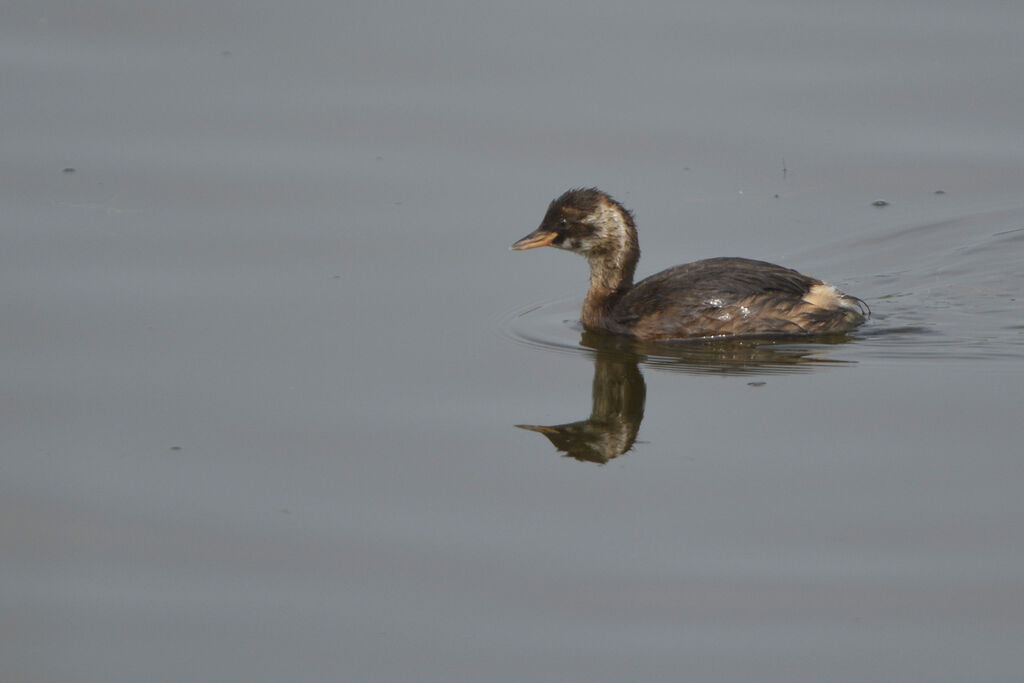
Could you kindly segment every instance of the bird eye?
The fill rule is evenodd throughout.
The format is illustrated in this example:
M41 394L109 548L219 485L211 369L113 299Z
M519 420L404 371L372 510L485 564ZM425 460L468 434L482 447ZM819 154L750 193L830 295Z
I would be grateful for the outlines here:
M559 225L565 227L568 223L567 219L564 218L560 220Z

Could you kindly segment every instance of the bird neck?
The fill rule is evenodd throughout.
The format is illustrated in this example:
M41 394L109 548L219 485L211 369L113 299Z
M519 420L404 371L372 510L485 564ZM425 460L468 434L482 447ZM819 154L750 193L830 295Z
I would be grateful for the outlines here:
M612 310L622 297L632 288L635 269L639 258L639 251L635 246L635 238L630 248L609 253L593 253L588 255L590 270L590 287L584 301L581 316L584 326L589 329L607 329L608 318Z

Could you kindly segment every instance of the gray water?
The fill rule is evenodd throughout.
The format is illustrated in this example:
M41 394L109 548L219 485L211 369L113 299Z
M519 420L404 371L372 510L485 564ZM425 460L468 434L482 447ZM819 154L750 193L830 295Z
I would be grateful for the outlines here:
M0 681L53 681L1019 681L1024 670L1024 425L1024 124L1024 4L993 2L814 3L789 0L676 3L275 3L9 0L0 23L0 275L2 279L0 495ZM643 251L639 275L704 256L733 255L773 260L828 280L871 304L873 319L849 338L640 348L582 336L576 317L587 279L583 260L551 249L512 254L506 246L536 227L550 198L582 184L603 187L636 212Z

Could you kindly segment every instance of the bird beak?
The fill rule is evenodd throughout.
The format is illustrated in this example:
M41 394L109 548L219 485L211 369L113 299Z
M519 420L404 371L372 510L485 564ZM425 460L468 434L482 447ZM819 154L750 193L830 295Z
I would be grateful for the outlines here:
M539 228L510 246L510 250L527 250L551 245L557 236L557 232L550 232Z
M532 425L515 425L515 427L544 434L558 434L559 430L555 427L550 426Z

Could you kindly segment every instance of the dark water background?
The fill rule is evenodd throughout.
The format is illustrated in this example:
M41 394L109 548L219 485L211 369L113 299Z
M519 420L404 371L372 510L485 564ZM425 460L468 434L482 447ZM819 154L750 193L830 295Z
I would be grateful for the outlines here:
M13 0L0 23L0 306L0 678L4 681L974 681L1020 681L1024 638L1024 274L1024 4L992 2L817 2L481 3L64 2ZM594 345L573 323L587 281L584 261L553 250L511 254L506 246L535 227L551 197L578 185L600 185L636 211L644 253L639 275L703 256L737 255L774 260L829 280L868 301L875 317L851 339L665 349ZM579 461L521 425L574 425L608 462Z

